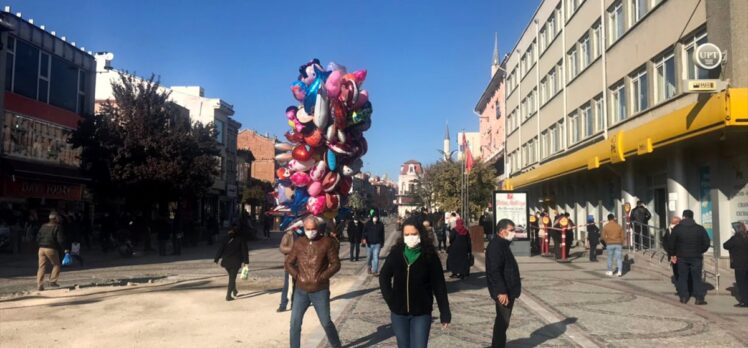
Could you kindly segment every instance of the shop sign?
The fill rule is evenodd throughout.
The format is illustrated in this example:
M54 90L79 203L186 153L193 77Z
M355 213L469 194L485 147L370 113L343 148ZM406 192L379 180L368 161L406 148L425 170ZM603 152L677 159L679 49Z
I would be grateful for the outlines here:
M55 199L75 201L81 200L82 196L82 185L60 183L37 181L27 180L22 178L16 177L14 181L10 178L5 178L5 194L9 196L21 198L34 198Z

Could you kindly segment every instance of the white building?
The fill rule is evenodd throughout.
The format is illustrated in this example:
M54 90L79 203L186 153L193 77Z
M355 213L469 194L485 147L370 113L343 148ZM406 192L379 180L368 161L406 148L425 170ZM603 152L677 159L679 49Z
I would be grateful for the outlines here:
M423 174L422 164L420 162L413 160L409 160L401 166L400 174L398 180L398 192L397 196L398 214L400 216L404 216L407 211L413 211L413 210L421 207L415 194L418 186L418 182Z
M238 130L242 125L230 117L234 114L233 106L222 99L205 97L203 88L199 86L181 86L167 87L161 86L164 92L170 92L170 100L188 110L191 121L205 124L214 123L217 133L217 140L220 151L220 157L219 161L220 173L214 180L213 186L206 198L199 202L199 212L201 217L205 214L216 215L226 226L233 219L237 211L238 188L236 183L237 143ZM121 71L111 68L113 53L96 53L97 69L95 98L98 104L104 101L113 99L112 82L119 81Z

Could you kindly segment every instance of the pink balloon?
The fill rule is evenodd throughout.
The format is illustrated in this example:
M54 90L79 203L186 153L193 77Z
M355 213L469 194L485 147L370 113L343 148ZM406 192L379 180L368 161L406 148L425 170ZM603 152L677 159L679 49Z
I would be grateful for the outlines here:
M290 179L294 186L299 187L304 187L310 184L312 181L308 174L304 172L297 172L293 174L292 174L290 178Z
M360 90L359 95L355 105L353 108L357 110L363 107L369 100L368 91L366 90Z
M325 89L329 97L333 98L337 98L340 93L341 79L343 75L341 72L342 71L334 70L328 77L325 83Z
M310 184L308 188L308 192L311 197L319 196L322 192L322 186L321 182L317 181L315 181Z
M353 72L352 75L353 75L355 80L359 86L360 87L363 83L367 75L367 70L364 69Z
M320 215L326 208L326 200L324 195L318 196L309 198L307 204L307 210L314 215Z

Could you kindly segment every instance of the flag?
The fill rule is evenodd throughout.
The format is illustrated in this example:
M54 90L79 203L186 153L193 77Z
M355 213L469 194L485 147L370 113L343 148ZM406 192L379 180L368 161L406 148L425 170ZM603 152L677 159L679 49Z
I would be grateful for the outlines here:
M469 142L468 144L464 131L463 134L463 143L465 154L465 164L466 172L469 174L471 171L474 164L474 162L469 146Z

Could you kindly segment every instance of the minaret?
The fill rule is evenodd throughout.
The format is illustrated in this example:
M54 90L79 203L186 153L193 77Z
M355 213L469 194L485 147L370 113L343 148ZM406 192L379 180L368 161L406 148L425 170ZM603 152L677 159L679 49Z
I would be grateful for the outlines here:
M495 35L495 43L493 52L493 56L491 68L491 77L492 77L499 71L500 65L499 55L498 40L498 36L496 32Z
M446 124L444 140L443 141L443 149L444 155L443 153L444 159L445 161L449 159L450 155L450 137L449 133L448 122Z

